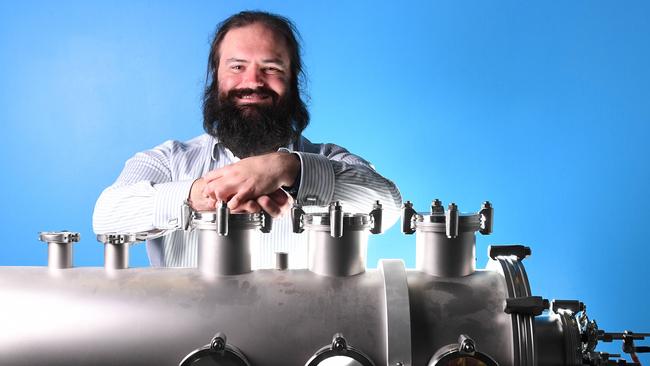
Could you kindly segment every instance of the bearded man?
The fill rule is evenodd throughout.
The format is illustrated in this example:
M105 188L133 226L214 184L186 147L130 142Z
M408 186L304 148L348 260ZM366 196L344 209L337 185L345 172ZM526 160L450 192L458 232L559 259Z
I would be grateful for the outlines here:
M146 233L149 258L152 266L194 267L197 263L197 233L179 230L181 221L181 206L187 202L196 211L215 210L216 202L225 201L232 212L256 212L265 211L275 217L271 234L261 234L259 247L253 248L252 259L254 269L272 267L275 251L288 252L291 268L304 268L307 264L306 237L292 232L290 216L285 214L294 200L314 206L324 206L339 200L347 212L370 212L374 201L380 201L384 208L383 229L396 222L401 204L400 193L394 184L377 173L367 161L334 144L314 144L301 135L309 122L309 113L301 98L300 81L303 74L297 33L292 23L286 18L271 13L246 11L233 15L219 25L212 43L208 61L208 74L203 106L203 126L206 133L186 142L168 141L148 151L142 152L129 159L115 183L103 191L96 204L93 219L95 233L122 232Z

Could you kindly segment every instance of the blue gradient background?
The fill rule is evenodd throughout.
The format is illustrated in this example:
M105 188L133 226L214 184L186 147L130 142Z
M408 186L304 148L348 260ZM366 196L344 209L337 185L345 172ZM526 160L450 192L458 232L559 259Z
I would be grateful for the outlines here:
M577 298L588 304L591 315L607 330L650 331L647 236L650 177L650 127L650 3L643 1L521 1L325 2L233 2L65 1L60 3L24 1L0 3L0 159L3 170L0 193L4 239L0 244L0 265L46 265L46 249L36 238L39 231L68 229L82 232L82 242L75 246L75 265L102 266L102 248L90 230L94 203L101 190L113 182L128 157L170 138L185 140L201 133L200 103L210 38L217 22L240 9L261 9L281 13L293 19L303 35L312 122L305 134L313 141L335 142L373 162L379 171L397 183L405 198L415 202L417 209L426 210L432 197L457 202L462 210L475 211L486 198L495 204L495 234L478 238L478 266L483 268L489 243L522 243L533 247L533 256L525 261L534 293L551 298ZM379 258L403 258L409 267L414 265L414 238L401 235L397 225L384 235L371 238L368 263L374 266ZM132 265L148 265L143 245L132 251Z

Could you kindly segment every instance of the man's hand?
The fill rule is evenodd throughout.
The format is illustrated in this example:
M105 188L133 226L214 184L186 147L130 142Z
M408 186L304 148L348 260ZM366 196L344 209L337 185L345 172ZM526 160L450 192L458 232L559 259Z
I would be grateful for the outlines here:
M277 152L244 159L228 166L209 172L202 178L196 181L192 188L190 199L193 207L204 204L213 206L218 201L227 201L230 209L234 212L258 212L263 209L273 216L280 215L291 203L288 195L279 187L292 185L298 173L300 166L300 160L291 153Z

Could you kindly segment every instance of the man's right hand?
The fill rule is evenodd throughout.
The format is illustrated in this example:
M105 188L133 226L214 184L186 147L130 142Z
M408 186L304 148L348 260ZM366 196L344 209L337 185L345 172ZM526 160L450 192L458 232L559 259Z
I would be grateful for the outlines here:
M275 218L279 217L291 207L292 199L287 193L280 189L269 194L258 197L254 200L250 200L238 205L237 209L232 211L234 213L239 213L243 212L256 213L263 210ZM192 184L189 200L190 206L197 211L214 211L216 206L216 201L209 195L204 194L204 190L206 183L205 178L199 178Z

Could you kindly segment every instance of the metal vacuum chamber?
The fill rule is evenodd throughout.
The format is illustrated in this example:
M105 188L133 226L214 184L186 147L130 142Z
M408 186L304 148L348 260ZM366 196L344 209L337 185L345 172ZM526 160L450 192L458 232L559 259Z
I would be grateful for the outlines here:
M0 267L0 365L206 365L405 366L498 365L527 366L639 364L595 351L598 342L621 339L632 357L649 349L633 344L649 334L603 332L587 315L585 304L574 300L549 300L532 295L523 262L532 250L523 246L490 246L487 268L475 269L475 233L491 234L494 208L487 201L477 213L461 213L453 203L445 210L440 201L434 200L430 211L418 213L408 201L403 208L402 231L416 236L416 268L406 269L401 259L381 259L376 269L366 269L367 236L378 233L381 226L381 206L379 202L366 213L346 213L339 203L332 204L326 212L306 214L299 206L292 210L295 233L305 231L309 250L309 269L288 271L286 253L277 253L276 269L251 270L250 249L257 237L256 231L272 231L270 217L264 214L232 214L222 205L214 212L193 212L184 227L199 232L199 268L128 268L128 246L142 238L138 233L114 233L97 236L105 246L105 268L72 267L72 247L80 238L75 232L41 233L41 239L48 243L49 267Z

